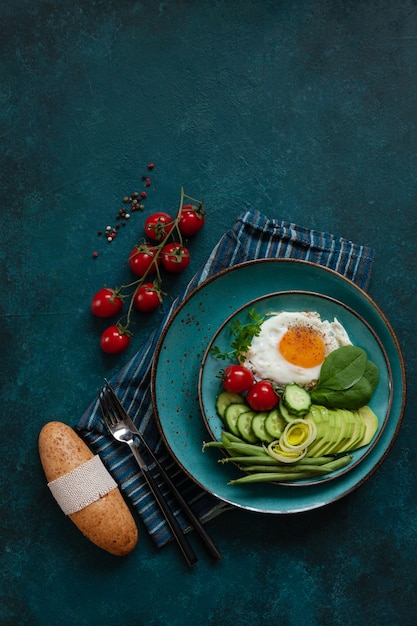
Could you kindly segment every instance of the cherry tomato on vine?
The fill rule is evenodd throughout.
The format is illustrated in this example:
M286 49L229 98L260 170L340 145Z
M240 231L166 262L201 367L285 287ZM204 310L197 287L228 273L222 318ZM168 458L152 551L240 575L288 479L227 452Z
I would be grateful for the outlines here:
M121 297L117 295L117 291L109 288L101 288L93 297L91 303L91 310L94 315L101 318L111 317L119 314L123 306L123 301Z
M246 396L246 400L252 410L260 412L271 410L276 407L279 401L279 397L275 391L271 382L267 381L258 381L250 388Z
M118 354L127 349L130 343L130 335L128 332L117 325L113 325L104 330L100 339L100 347L105 353L112 354Z
M129 255L129 264L132 271L137 275L141 277L147 273L147 275L151 275L155 273L159 262L159 258L155 259L156 253L157 251L155 247L150 244L144 244L134 248Z
M185 236L193 236L199 232L204 225L205 220L204 213L201 208L190 204L186 205L183 205L180 214L178 225L180 232Z
M161 263L165 270L171 273L178 273L183 271L190 263L190 256L189 251L177 242L167 243L162 249L161 254Z
M170 215L164 212L158 212L151 215L146 219L144 227L145 233L148 239L152 241L161 241L172 231L173 227L173 220Z
M254 382L254 377L251 371L246 367L238 365L231 365L225 368L223 376L223 386L226 391L239 394L244 392L250 389Z
M162 302L162 293L159 287L153 283L147 282L141 285L137 291L134 297L134 304L137 310L144 312L152 312L160 306Z

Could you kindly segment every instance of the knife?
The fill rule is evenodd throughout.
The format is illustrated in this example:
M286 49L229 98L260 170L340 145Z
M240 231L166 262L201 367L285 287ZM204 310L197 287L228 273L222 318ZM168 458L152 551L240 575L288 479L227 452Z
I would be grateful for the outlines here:
M210 554L217 559L221 559L222 556L217 546L206 530L201 522L187 503L178 489L162 466L142 435L137 428L124 408L121 402L118 398L114 390L106 379L106 384L113 395L114 399L123 415L131 430L139 439L145 449L152 459L173 494L183 509L195 530L202 540Z

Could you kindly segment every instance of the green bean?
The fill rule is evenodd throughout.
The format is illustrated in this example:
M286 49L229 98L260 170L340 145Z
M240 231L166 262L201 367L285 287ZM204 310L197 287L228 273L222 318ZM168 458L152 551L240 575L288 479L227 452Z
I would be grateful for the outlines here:
M300 468L292 466L288 468L286 466L282 465L278 467L277 465L273 466L265 465L247 465L239 464L239 469L245 472L253 474L258 473L281 473L286 476L292 476L293 474L297 474L306 472L310 473L310 470L306 470L305 468Z
M322 467L326 467L328 472L332 472L342 468L349 464L353 457L351 454L346 454L342 456L335 459L324 466Z
M221 441L203 442L203 451L208 447L214 447L222 449L228 452L229 456L218 460L219 463L237 463L241 470L250 474L228 482L234 484L260 482L275 482L299 480L327 474L342 468L351 461L352 456L348 454L338 457L331 456L327 457L304 457L293 463L287 464L281 462L269 455L264 446L249 443L227 431L223 431Z
M225 446L227 451L231 453L239 453L245 456L270 456L263 449L258 446L254 444L244 443L231 442Z
M250 474L232 480L228 482L229 485L242 484L248 483L271 482L278 482L308 478L310 474L300 471L296 473L290 474L283 472L262 472Z
M219 459L218 463L227 463L231 462L247 464L263 464L276 467L282 467L278 460L275 459L266 455L264 456L256 455L245 455L243 456L232 456L226 457Z
M300 465L296 464L280 465L279 467L279 471L285 474L291 475L295 473L304 472L308 473L310 475L321 475L329 473L328 465ZM253 465L240 464L241 469L248 472L278 472L278 467L276 466L265 465L265 466L253 464Z
M229 442L242 443L246 443L243 439L227 431L222 431L222 440L225 439Z
M203 440L203 445L202 449L204 453L205 448L209 447L224 448L224 444L222 442L216 441L204 442Z
M304 457L300 459L292 464L286 464L266 454L265 455L260 454L256 455L229 456L218 460L219 463L227 463L232 462L246 464L254 464L266 465L286 469L286 467L301 467L303 470L306 465L315 467L324 465L334 460L334 456L324 457Z
M227 431L222 431L222 436L221 441L215 441L203 442L203 452L206 447L210 447L225 448L232 443L237 444L249 445L244 440Z
M346 466L351 461L352 456L347 454L321 466L310 466L298 467L294 465L285 469L282 466L281 471L271 471L271 468L264 468L264 471L259 471L259 466L254 466L254 473L229 481L229 485L237 484L263 482L277 482L310 478L319 475L330 473ZM249 471L247 465L244 471Z
M323 465L328 463L334 460L335 458L334 456L314 457L310 457L306 456L298 461L297 460L297 465Z

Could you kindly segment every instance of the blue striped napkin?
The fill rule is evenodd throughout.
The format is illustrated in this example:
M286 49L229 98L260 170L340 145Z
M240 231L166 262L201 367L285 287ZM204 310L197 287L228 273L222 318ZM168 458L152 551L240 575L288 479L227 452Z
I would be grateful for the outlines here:
M365 291L368 287L374 254L372 249L326 233L300 227L292 223L269 218L257 211L251 210L240 215L231 229L225 233L213 250L208 259L189 283L181 297L174 302L163 323L119 373L110 381L122 403L141 432L196 514L204 523L229 507L204 491L189 478L169 455L161 438L152 412L151 379L152 358L163 326L182 300L206 279L224 269L249 260L264 258L288 258L306 260L334 270L353 281ZM100 455L103 461L142 520L148 532L158 547L167 543L173 537L144 481L128 448L117 443L109 436L101 420L98 402L94 400L75 427L96 454ZM188 520L182 513L161 479L155 474L162 490L175 512L181 526L187 531L191 529Z

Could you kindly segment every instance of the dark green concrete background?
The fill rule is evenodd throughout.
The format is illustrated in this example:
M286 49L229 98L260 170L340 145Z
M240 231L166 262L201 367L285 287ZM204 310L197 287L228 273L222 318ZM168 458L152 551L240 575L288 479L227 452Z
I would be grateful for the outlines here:
M417 5L415 0L269 0L205 1L3 0L0 6L1 87L1 229L1 379L3 414L1 421L1 624L181 626L191 624L279 624L287 626L414 624L417 606L416 423L416 354L417 60ZM190 572L172 544L157 553L143 531L138 549L127 559L117 559L95 548L65 519L48 492L37 454L37 437L42 424L55 418L72 425L93 398L104 376L114 374L161 320L164 310L138 324L129 354L106 359L97 347L101 326L89 313L90 296L105 283L118 285L130 276L125 265L126 256L141 235L144 214L136 215L110 246L95 233L112 221L123 195L141 187L148 160L156 163L146 210L175 210L181 184L193 197L204 198L209 209L206 228L192 244L193 261L186 273L172 282L169 289L175 296L243 208L256 207L268 215L337 234L375 247L375 263L369 293L388 317L402 346L409 379L408 400L402 428L390 454L375 474L353 494L325 508L298 516L281 517L230 511L208 525L224 555L221 562L213 564L198 547L201 562Z

